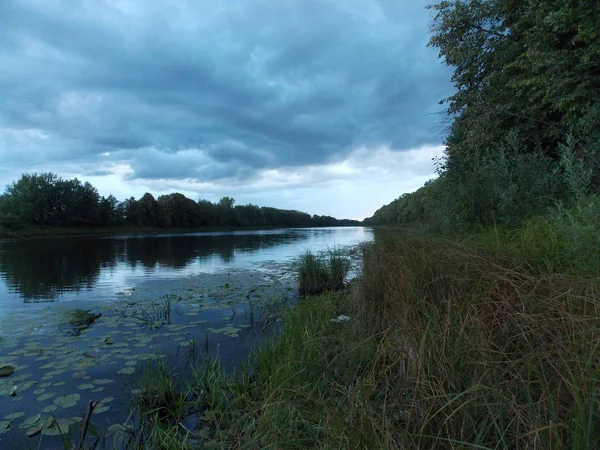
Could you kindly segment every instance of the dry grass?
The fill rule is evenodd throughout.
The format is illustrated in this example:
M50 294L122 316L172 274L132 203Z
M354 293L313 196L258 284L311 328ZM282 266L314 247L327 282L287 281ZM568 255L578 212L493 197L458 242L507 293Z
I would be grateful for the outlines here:
M365 333L377 333L386 346L386 372L383 382L389 409L399 412L398 420L387 425L400 431L398 445L425 448L600 448L600 420L598 396L600 349L600 302L598 277L579 278L559 275L535 276L508 260L498 261L454 244L417 236L401 235L384 238L364 250L364 273L355 296L355 306Z
M536 274L527 266L458 245L415 235L400 234L378 237L375 243L364 247L364 272L352 290L303 298L285 318L283 333L256 350L251 361L252 373L246 368L233 377L225 374L217 361L209 362L196 374L195 397L202 398L208 410L204 417L209 437L203 440L204 448L269 449L497 449L600 449L600 405L598 399L600 383L600 306L598 277ZM175 439L171 432L151 439L164 447L165 436ZM343 324L330 321L342 313L352 318Z

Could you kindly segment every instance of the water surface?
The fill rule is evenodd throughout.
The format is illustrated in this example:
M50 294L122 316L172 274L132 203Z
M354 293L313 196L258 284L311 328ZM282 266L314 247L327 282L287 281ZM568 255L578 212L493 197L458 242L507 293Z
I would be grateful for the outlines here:
M320 250L335 246L344 246L370 239L371 230L360 227L341 228L281 229L269 230L140 236L126 236L34 239L0 241L0 316L10 309L23 308L24 304L73 301L80 302L114 298L115 294L152 280L176 279L200 273L213 273L220 270L235 268L251 269L261 263L288 261L307 249Z
M47 426L53 418L60 421L60 432L66 427L76 431L88 401L103 401L93 420L93 425L103 435L110 436L111 426L126 421L129 416L131 398L148 366L161 359L176 374L185 372L190 359L203 353L218 354L225 367L231 368L246 360L250 349L261 341L276 324L274 311L291 303L297 298L297 281L291 262L307 249L315 251L352 246L371 238L371 230L359 227L341 228L292 229L168 235L66 238L0 241L0 366L9 365L17 369L13 375L0 379L0 448L62 448L56 427ZM76 308L88 309L103 316L90 327L80 333L73 333L65 324L65 316ZM186 419L186 426L193 430L200 421L193 415Z

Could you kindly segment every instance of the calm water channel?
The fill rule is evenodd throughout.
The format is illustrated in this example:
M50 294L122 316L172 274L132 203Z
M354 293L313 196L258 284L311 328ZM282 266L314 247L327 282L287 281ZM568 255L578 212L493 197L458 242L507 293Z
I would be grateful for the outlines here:
M338 228L291 229L140 236L88 237L0 241L0 448L62 448L59 434L69 430L76 433L89 400L102 402L91 420L97 431L111 442L105 448L120 447L115 442L120 431L117 425L127 421L131 408L131 400L145 371L160 359L177 374L184 374L191 355L199 354L197 347L219 356L225 367L232 367L247 359L249 351L275 326L273 310L297 299L297 283L292 262L307 249L315 251L354 246L372 238L372 230L360 227ZM102 315L92 326L80 332L74 332L68 321L69 314L78 307ZM199 419L192 415L186 419L186 427L193 430ZM9 376L2 376L2 367L15 369Z

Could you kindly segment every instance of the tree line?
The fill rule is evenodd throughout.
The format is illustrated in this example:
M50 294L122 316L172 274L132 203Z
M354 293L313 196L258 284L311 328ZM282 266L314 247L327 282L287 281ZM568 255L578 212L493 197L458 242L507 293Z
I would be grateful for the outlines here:
M360 222L328 216L311 215L305 212L252 205L235 205L235 199L223 196L217 203L202 199L195 201L177 192L156 198L150 193L145 193L139 200L132 197L120 202L112 195L100 196L96 188L88 182L84 183L77 179L63 179L52 173L37 174L24 174L18 181L11 183L0 197L0 227L14 230L25 227L103 227L126 226L193 229L204 227L259 227L263 226L288 227L311 227L355 225Z
M456 93L440 102L447 107L447 131L445 156L436 162L439 177L413 193L404 195L378 210L366 223L375 224L425 225L437 230L466 232L491 226L519 227L529 218L545 214L551 207L576 208L593 223L592 216L598 218L600 175L600 25L600 4L595 0L568 1L560 0L460 0L441 2L430 7L436 12L429 45L439 49L441 58L454 69L452 77Z

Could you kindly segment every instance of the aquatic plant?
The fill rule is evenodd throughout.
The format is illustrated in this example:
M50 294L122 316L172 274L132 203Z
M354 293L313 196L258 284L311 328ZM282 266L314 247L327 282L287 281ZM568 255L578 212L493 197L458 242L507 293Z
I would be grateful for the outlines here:
M350 268L350 259L338 249L329 250L325 255L319 255L307 250L300 258L300 266L298 270L299 276L299 291L301 295L316 295L328 291L336 291L342 289L344 285L345 278Z
M79 335L84 330L92 325L97 320L102 317L102 313L91 313L90 310L76 309L75 310L67 312L66 316L66 320L61 323L60 328L62 331L66 331L73 335Z
M197 375L207 410L203 418L210 432L209 448L370 448L376 449L423 448L600 448L600 417L598 413L600 303L598 277L532 274L530 267L512 260L494 257L468 247L416 235L399 235L381 239L365 248L363 274L351 290L306 297L287 314L281 335L257 349L252 359L253 375L245 371L227 377L216 361L204 367ZM346 315L353 320L335 320Z
M118 310L122 319L131 318L135 320L141 328L159 329L163 326L171 323L172 306L174 302L180 302L182 297L175 295L165 295L157 302L151 302L148 304L142 304L132 303L122 307Z

